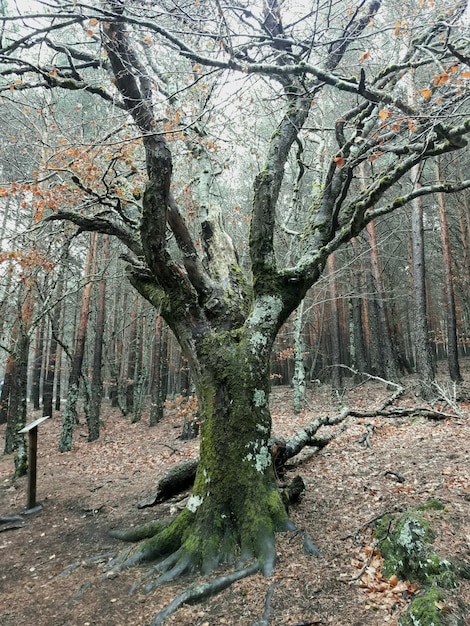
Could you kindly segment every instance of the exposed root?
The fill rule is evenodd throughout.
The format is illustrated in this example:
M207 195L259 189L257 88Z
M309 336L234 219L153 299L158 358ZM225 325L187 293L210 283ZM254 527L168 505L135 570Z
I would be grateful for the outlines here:
M65 576L79 568L88 565L106 561L113 557L115 557L115 553L106 552L87 559L82 559L70 565L56 577L61 577Z
M109 531L110 536L126 542L135 542L152 537L169 526L173 520L171 519L164 519L148 523L134 528L123 530L118 530L116 529Z
M155 580L147 584L144 589L144 593L148 593L162 584L173 581L187 572L192 569L192 562L190 556L182 550L175 553L174 557L177 557L176 564L170 569L162 574Z
M265 606L261 619L257 622L252 625L254 626L269 626L272 609L271 601L276 587L281 583L281 579L272 583L269 588L266 595Z
M190 604L199 602L222 591L237 581L252 575L258 572L260 568L260 564L256 562L245 568L227 575L221 576L209 582L192 586L185 590L180 594L164 609L157 614L151 622L150 626L160 626L166 618L173 613L183 604L188 603Z

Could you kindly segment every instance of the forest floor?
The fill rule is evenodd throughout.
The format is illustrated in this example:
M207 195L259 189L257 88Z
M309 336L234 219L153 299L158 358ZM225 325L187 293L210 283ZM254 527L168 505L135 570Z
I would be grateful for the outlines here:
M303 556L303 533L278 536L278 563L272 578L257 575L240 581L201 604L182 607L164 622L174 626L253 626L263 615L268 590L272 590L270 625L277 626L324 624L347 626L396 624L416 589L406 581L390 582L381 575L381 558L373 550L373 519L384 513L422 504L432 497L441 499L446 509L425 513L437 534L434 547L441 556L470 562L470 404L459 402L460 416L437 420L420 417L348 419L346 429L319 453L309 449L289 477L300 473L307 487L303 499L290 513L297 527L308 532L321 552L321 557ZM181 442L181 416L176 407L168 408L163 422L149 430L146 419L134 424L106 405L100 441L87 443L84 425L77 427L71 452L57 452L60 418L49 419L39 427L37 498L43 505L41 512L26 516L22 527L0 533L0 626L127 626L148 625L156 614L197 577L189 576L144 595L138 592L130 595L131 586L144 575L146 567L133 568L112 579L102 576L107 557L88 563L89 558L119 551L123 544L107 535L110 528L125 528L176 512L185 502L177 499L152 508L138 509L137 503L154 492L156 483L170 466L197 456L198 441ZM371 411L391 394L382 383L372 381L334 396L326 385L309 391L308 408L298 415L293 414L290 388L273 388L272 405L275 433L287 437L322 414L336 415L343 406ZM0 456L0 518L24 513L26 501L26 477L12 483L13 456ZM411 389L394 404L403 407L422 405ZM454 594L470 606L470 581L462 581ZM470 388L470 370L466 371L466 386ZM360 442L369 432L368 446ZM449 406L440 405L443 411L451 413ZM5 427L0 427L1 442ZM32 412L30 420L40 417Z

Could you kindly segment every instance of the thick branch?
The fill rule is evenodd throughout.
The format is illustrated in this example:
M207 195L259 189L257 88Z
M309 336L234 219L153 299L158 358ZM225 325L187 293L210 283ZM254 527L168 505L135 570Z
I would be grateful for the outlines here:
M128 249L138 257L143 257L143 252L137 232L132 230L121 223L118 223L108 211L93 216L89 216L78 214L73 211L64 210L60 210L44 218L44 221L70 221L79 227L82 231L89 232L98 232L115 236L126 245Z

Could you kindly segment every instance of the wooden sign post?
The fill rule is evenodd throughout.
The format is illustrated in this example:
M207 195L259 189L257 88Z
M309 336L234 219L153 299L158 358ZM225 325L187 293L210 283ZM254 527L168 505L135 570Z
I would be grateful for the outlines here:
M27 503L27 509L29 510L36 507L36 493L37 471L37 450L38 426L51 416L44 416L27 425L18 432L25 434L28 433L28 480Z

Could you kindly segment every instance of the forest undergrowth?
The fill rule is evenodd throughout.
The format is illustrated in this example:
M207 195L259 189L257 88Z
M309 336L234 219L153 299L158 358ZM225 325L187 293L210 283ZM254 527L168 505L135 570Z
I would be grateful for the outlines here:
M291 510L291 517L299 532L278 535L278 560L274 575L268 578L258 574L234 583L230 588L200 604L183 606L164 622L177 626L253 626L265 617L272 626L331 624L342 626L396 624L418 588L410 582L382 575L381 557L374 544L374 520L384 514L420 505L432 498L439 498L446 508L425 513L436 533L435 550L442 556L470 563L470 403L459 401L459 416L435 420L418 416L391 418L348 418L344 430L320 452L306 447L289 473L289 479L300 473L307 487L301 503ZM185 504L185 494L155 507L139 509L137 504L154 491L158 481L172 465L197 457L198 441L181 441L182 420L177 406L168 406L163 422L150 429L144 412L142 421L132 424L115 409L104 408L101 440L88 444L84 425L77 427L71 452L58 453L60 420L57 416L41 425L39 433L37 498L44 508L38 513L23 517L26 501L26 477L12 483L13 456L0 456L0 518L20 516L15 528L0 533L0 626L125 626L146 625L186 587L197 581L190 574L147 595L129 590L148 571L146 567L132 568L115 577L106 577L104 565L123 545L108 535L110 529L125 528L177 513ZM293 414L291 389L276 386L271 397L275 434L288 438L319 415L336 415L344 406L371 411L391 394L381 382L371 381L338 395L326 385L309 391L307 408L298 415ZM395 405L402 407L422 406L411 385ZM317 545L320 556L303 555L304 530ZM470 581L461 581L455 594L470 607ZM445 403L436 407L449 414L453 410ZM223 573L221 567L211 578Z

